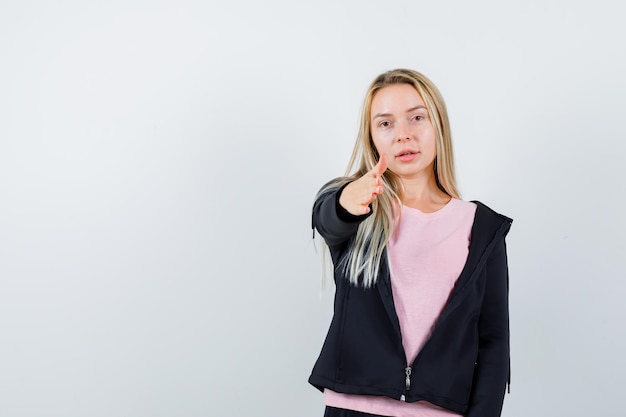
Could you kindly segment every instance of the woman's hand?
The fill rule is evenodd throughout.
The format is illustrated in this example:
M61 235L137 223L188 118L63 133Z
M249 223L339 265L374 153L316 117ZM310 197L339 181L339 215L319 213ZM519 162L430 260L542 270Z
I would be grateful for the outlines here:
M387 157L383 154L374 168L360 178L352 182L343 189L339 199L339 203L345 210L354 215L364 215L370 212L369 204L375 200L377 196L383 193L382 176L387 168Z

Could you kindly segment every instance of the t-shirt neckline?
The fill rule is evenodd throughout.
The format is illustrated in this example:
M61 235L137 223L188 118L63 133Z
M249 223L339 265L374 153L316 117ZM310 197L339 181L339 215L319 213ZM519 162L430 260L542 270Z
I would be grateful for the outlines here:
M452 197L445 205L436 211L427 213L420 210L416 208L410 207L402 203L402 211L408 213L425 218L432 218L437 217L445 213L454 203L452 202L459 199Z

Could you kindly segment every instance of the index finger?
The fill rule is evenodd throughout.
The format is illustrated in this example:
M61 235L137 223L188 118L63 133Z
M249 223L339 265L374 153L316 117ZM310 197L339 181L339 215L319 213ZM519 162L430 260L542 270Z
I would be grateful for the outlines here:
M387 167L387 155L385 154L381 154L379 160L377 164L373 169L373 173L377 176L380 176L386 171Z

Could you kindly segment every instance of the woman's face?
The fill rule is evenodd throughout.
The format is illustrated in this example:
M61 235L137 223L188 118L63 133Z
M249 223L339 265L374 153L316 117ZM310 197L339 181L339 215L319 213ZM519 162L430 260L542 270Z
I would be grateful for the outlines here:
M433 171L433 165L436 154L436 145L435 132L423 100L414 87L408 84L394 84L381 89L373 96L370 119L372 140L379 155L387 154L388 168L403 179L412 179L425 174L432 175Z

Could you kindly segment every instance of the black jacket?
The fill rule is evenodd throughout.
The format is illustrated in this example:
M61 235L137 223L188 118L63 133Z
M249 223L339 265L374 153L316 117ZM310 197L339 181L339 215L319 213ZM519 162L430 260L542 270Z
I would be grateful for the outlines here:
M509 374L508 274L505 238L513 221L478 202L472 231L468 258L448 301L428 339L412 364L408 379L406 358L402 343L399 321L395 310L386 255L381 263L380 274L375 285L370 288L352 285L337 265L365 216L353 216L341 208L338 202L340 189L319 195L313 207L313 226L322 235L329 247L335 268L335 285L334 316L319 357L308 381L320 390L326 388L343 393L385 396L409 402L424 400L469 417L499 417Z

